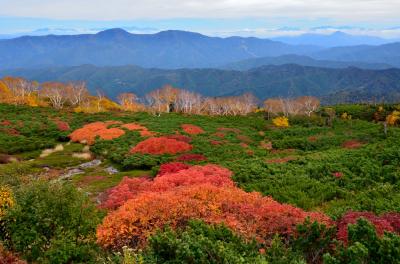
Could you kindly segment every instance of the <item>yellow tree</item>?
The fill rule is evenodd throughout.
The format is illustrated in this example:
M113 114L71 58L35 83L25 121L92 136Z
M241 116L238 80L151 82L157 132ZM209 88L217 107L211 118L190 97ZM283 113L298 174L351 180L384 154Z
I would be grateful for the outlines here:
M22 78L16 77L11 77L9 76L2 79L2 83L7 87L11 94L11 98L10 103L19 104L25 104L29 103L28 98L33 96L37 93L39 85L38 82L34 81L29 81Z
M133 93L120 93L117 98L123 110L128 111L140 111L144 110L144 106L141 104L136 101L138 101L138 97Z

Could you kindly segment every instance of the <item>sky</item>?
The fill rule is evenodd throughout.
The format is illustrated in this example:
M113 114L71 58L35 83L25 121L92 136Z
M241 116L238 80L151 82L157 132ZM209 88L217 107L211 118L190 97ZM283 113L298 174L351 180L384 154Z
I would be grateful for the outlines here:
M361 35L371 35L389 38L400 38L400 0L168 0L63 0L0 0L0 34L22 34L35 31L37 35L44 32L51 32L59 34L94 33L107 28L120 27L134 33L153 33L163 30L172 29L193 31L215 36L230 36L235 35L242 36L273 37L285 35L297 35L305 33L319 33L326 34L339 30L347 33Z

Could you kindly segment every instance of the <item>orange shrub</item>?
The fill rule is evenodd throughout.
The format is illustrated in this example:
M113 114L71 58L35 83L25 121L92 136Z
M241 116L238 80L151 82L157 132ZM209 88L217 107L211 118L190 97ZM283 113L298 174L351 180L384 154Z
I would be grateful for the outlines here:
M194 135L200 134L204 133L204 130L201 128L197 126L190 124L184 124L180 126L182 127L182 128L187 134Z
M208 223L224 223L234 231L248 238L255 238L259 241L268 241L277 233L284 235L292 234L296 230L296 225L303 222L307 216L313 220L328 224L332 222L326 215L319 213L309 213L293 206L279 203L268 197L263 197L258 193L248 193L238 188L230 186L220 187L207 184L182 187L161 193L153 192L145 192L130 200L118 209L107 216L97 230L97 240L100 245L106 248L119 249L125 245L135 249L146 245L146 239L158 229L167 224L174 228L185 225L189 219L201 219Z
M143 137L147 137L154 136L155 134L154 132L150 131L145 127L139 124L133 123L128 123L121 126L123 128L125 128L132 131L139 131L140 135Z
M125 134L124 130L117 128L108 128L109 125L118 124L120 123L117 121L109 121L105 122L97 122L91 123L86 125L81 128L74 131L69 135L70 139L74 142L79 142L83 143L85 142L90 145L94 143L97 136L98 136L102 139L107 140L111 140L119 137Z
M192 146L188 143L169 138L165 137L153 137L145 140L139 143L131 149L130 153L137 153L157 155L168 154L175 154L192 150Z

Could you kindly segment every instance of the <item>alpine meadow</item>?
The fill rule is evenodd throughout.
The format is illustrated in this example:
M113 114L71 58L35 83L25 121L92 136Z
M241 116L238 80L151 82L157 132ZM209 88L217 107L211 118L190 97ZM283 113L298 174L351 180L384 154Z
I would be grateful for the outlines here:
M0 0L0 264L72 264L76 263L111 264L208 264L400 264L400 35L399 2L394 0L370 1L349 0L221 1L198 0L112 1Z

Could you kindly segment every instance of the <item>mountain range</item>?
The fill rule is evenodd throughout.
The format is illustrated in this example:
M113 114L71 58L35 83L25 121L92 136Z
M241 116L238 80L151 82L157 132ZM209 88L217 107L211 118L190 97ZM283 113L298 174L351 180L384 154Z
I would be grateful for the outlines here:
M372 70L361 69L352 67L339 69L313 67L287 64L278 66L264 66L246 71L241 71L214 69L179 69L175 70L155 69L147 69L135 66L100 67L91 65L85 65L73 67L61 67L45 69L6 70L0 71L0 77L5 75L20 76L41 82L54 80L63 82L81 80L85 80L93 93L97 88L101 88L110 98L115 98L120 92L133 92L141 96L152 90L167 84L197 92L207 96L220 96L237 95L247 92L251 92L261 99L272 97L287 97L307 95L319 96L326 103L354 102L367 101L382 101L393 102L400 101L400 69Z
M316 45L294 45L272 40L255 38L232 37L224 38L206 36L198 33L170 30L152 34L133 34L121 29L110 29L94 34L69 35L25 36L12 39L6 39L0 40L0 69L45 67L64 66L78 66L84 64L92 64L98 66L111 66L134 65L149 68L164 68L168 69L187 68L217 68L243 60L257 59L256 66L260 66L260 58L267 57L278 57L284 55L290 55L307 56L317 60L325 60L321 62L315 63L304 57L298 57L294 60L288 60L281 63L295 63L306 66L313 66L340 67L354 66L364 68L380 69L391 67L400 67L400 42L374 46L370 45L365 45L325 48L318 46L319 42L315 42ZM346 62L339 64L325 61L335 61ZM325 38L334 38L337 33Z
M208 96L218 96L235 95L250 91L262 100L268 97L312 95L321 97L328 103L380 100L393 101L400 101L400 68L400 49L400 42L377 45L364 45L333 47L328 48L315 45L295 45L267 39L235 37L224 38L207 36L197 33L171 30L152 34L133 34L121 29L110 29L94 34L68 35L28 36L0 40L0 76L11 75L41 81L86 81L92 92L99 88L103 89L109 97L115 98L118 93L131 91L141 95L167 84L195 91ZM349 37L342 34L336 33L327 38L344 39ZM317 41L307 44L322 44ZM369 38L369 41L379 41L377 39Z
M27 36L6 40L0 40L0 69L15 68L25 68L49 66L75 66L85 64L93 64L99 66L112 66L132 64L144 67L171 68L195 68L214 67L228 63L249 58L268 56L277 56L285 54L305 54L318 51L318 47L306 45L291 45L266 39L233 37L226 38L210 37L196 33L180 31L165 31L154 34L133 34L121 29L109 29L96 34L68 35L58 36L54 35L42 36Z
M293 45L316 45L322 47L333 47L344 46L367 45L380 45L385 44L396 41L396 39L391 40L373 36L357 35L352 35L339 31L337 31L330 34L324 34L308 33L296 36L286 36L273 38L273 40L282 42ZM397 41L400 41L398 38Z

